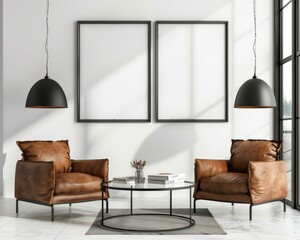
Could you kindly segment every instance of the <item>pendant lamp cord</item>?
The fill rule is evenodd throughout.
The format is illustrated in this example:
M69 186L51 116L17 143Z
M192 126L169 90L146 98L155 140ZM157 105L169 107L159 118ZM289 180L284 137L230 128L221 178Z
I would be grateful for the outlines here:
M256 47L257 36L256 21L256 0L253 0L253 8L254 24L254 40L253 45L254 61L254 78L256 78L256 68L257 62Z
M46 39L45 43L46 59L46 77L48 77L48 65L49 59L48 44L49 28L49 20L48 22L49 16L49 0L47 0L46 13Z

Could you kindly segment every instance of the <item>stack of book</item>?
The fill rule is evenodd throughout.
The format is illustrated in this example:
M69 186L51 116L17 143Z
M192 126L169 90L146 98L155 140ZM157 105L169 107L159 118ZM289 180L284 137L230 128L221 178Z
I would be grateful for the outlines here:
M148 183L161 184L166 184L183 183L185 180L185 174L183 173L179 174L165 173L157 173L159 174L148 175Z
M131 184L135 183L135 176L126 176L124 177L114 177L113 180L114 183L120 183L127 184Z

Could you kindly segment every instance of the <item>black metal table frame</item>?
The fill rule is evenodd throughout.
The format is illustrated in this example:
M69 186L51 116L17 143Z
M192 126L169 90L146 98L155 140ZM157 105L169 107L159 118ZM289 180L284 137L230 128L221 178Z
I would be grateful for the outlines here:
M131 186L131 188L113 187L105 186L106 183L101 184L102 194L104 197L105 188L116 190L130 191L130 214L123 214L106 217L104 217L104 203L105 199L102 197L101 216L100 225L113 230L122 231L145 232L159 232L179 230L189 228L195 225L195 221L192 217L192 194L191 190L193 187L193 185L189 185L181 187L157 188L140 189L136 189ZM172 217L177 218L189 223L185 226L177 228L161 229L155 229L151 230L147 229L129 229L121 228L110 226L105 224L105 220L116 218L126 217L131 216L135 216L133 215L153 216ZM133 191L170 191L170 214L148 213L133 213ZM172 190L182 190L184 189L189 189L189 218L181 215L173 214L172 201Z

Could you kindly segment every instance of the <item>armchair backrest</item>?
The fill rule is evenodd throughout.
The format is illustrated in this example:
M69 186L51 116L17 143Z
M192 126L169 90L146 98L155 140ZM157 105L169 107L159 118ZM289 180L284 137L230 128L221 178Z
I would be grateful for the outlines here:
M71 164L70 156L70 152L68 142L68 140L62 140L60 141L18 141L16 142L22 152L23 160L32 162L37 161L43 161L47 162L54 161L55 173L64 173L69 172Z
M231 153L231 157L230 162L232 167L235 172L247 173L250 160L251 161L274 161L278 160L279 156L279 152L281 147L281 141L269 140L232 140Z

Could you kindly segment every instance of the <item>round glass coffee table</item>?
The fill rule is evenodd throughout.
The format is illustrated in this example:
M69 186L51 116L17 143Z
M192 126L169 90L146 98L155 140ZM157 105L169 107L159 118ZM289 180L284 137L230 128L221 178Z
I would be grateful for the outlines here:
M119 191L130 191L130 208L128 214L121 214L110 216L105 216L104 209L104 203L105 199L102 199L102 207L100 225L113 230L123 231L146 232L157 232L179 230L189 228L195 225L195 221L192 218L192 189L194 186L194 182L187 182L162 185L163 184L152 184L147 182L147 179L146 182L142 184L129 184L117 183L110 181L106 183L101 183L102 189L102 197L106 189L109 189ZM134 213L133 208L133 192L137 192L135 191L140 192L169 191L170 194L169 201L170 199L169 210L167 213ZM176 221L180 221L180 226L173 227L160 229L149 229L149 226L144 229L140 227L138 228L123 228L119 226L115 226L112 224L107 224L108 220L115 219L117 218L119 223L126 220L126 218L133 216L150 216L162 218L169 218L176 219ZM188 188L189 196L189 204L188 215L186 216L175 214L173 213L172 202L172 191L183 190Z

